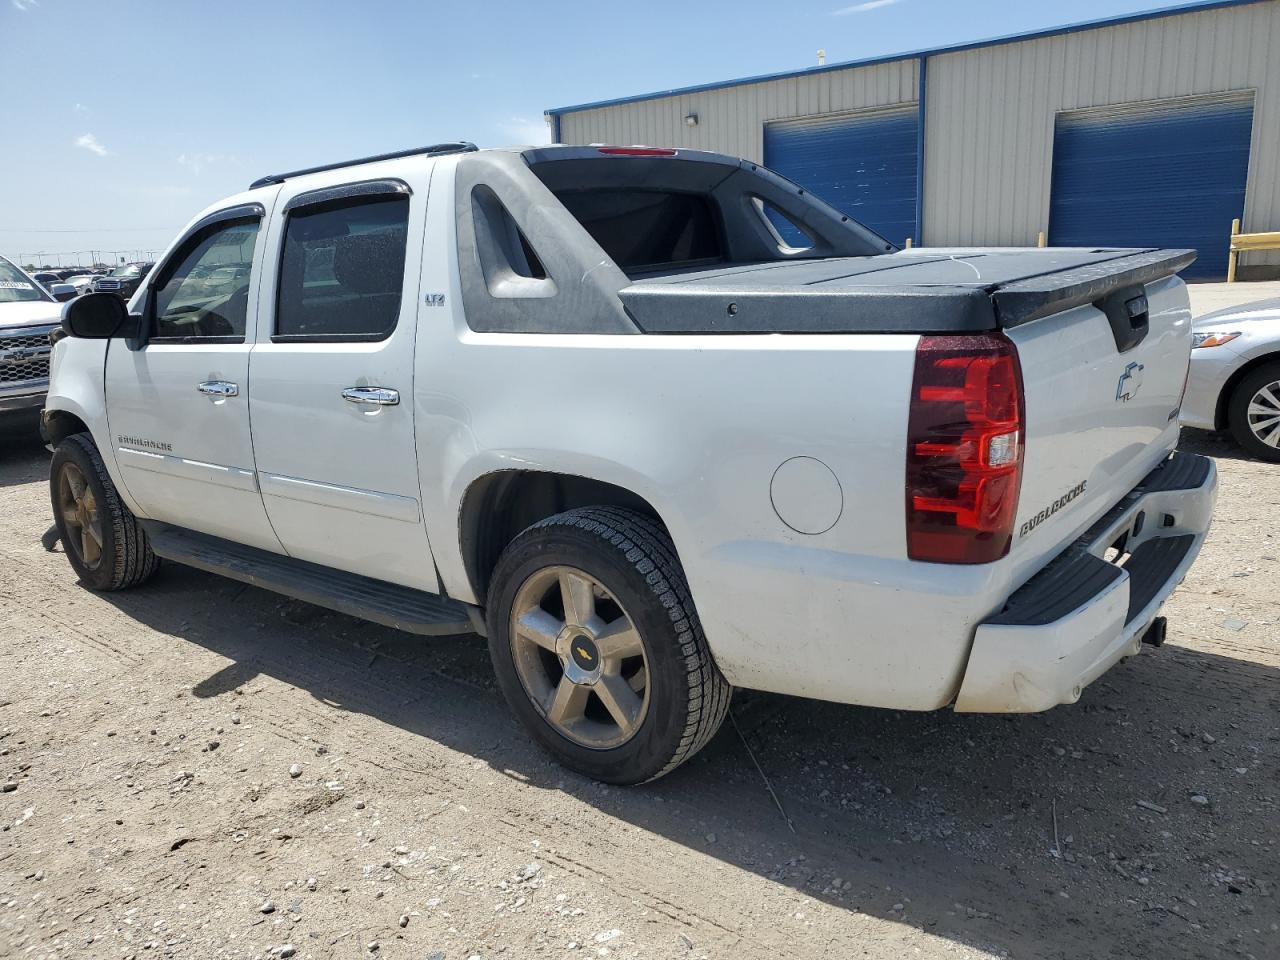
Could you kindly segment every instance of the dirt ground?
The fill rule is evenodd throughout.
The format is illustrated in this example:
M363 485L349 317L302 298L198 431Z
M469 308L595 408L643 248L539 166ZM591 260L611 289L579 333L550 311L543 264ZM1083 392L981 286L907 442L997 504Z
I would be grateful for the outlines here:
M1262 281L1264 282L1212 283L1191 283L1187 286L1193 316L1200 317L1210 312L1259 300L1272 300L1280 298L1280 281Z
M429 641L380 628L172 564L147 588L109 597L80 588L63 556L39 547L49 519L45 450L21 429L0 434L0 781L0 957L363 958L579 957L650 958L1085 958L1280 957L1280 532L1280 469L1245 460L1228 440L1193 434L1185 445L1218 458L1222 481L1216 524L1199 562L1169 605L1169 643L1118 667L1088 689L1079 705L1025 718L896 713L740 693L722 733L692 762L653 786L609 790L552 765L515 724L493 685L484 645L473 635ZM772 785L794 831L775 805L746 745Z

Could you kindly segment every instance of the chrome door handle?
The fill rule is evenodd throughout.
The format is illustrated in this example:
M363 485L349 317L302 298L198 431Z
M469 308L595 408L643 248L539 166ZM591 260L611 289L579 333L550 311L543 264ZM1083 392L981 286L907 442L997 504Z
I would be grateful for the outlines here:
M234 397L239 395L239 388L237 384L230 381L214 380L199 383L195 389L202 394L218 397Z
M399 405L400 399L398 391L394 389L381 387L350 387L342 390L342 397L347 401L352 403L383 406Z

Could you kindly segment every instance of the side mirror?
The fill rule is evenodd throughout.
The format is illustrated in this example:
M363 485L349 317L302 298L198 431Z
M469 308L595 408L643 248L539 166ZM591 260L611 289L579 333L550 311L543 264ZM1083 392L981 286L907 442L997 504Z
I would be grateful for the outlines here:
M50 286L49 291L52 296L59 302L65 302L74 298L77 294L76 288L72 285L67 283L55 283Z
M61 323L67 334L73 337L88 339L134 338L138 336L140 318L129 314L126 302L114 293L89 293L72 300L63 307Z

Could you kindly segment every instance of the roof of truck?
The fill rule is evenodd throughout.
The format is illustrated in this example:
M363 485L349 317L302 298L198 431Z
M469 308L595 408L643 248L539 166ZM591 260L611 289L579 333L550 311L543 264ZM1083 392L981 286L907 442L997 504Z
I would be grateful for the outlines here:
M738 164L740 159L731 155L702 150L656 146L591 144L587 145L570 145L558 144L480 148L467 140L437 144L320 165L258 178L249 185L249 190L278 184L308 175L378 162L422 156L432 157L471 153L496 152L521 154L531 165L554 159L584 159L589 157L622 158L670 158L708 162Z
M370 163L416 156L435 156L469 152L474 152L479 149L474 143L467 141L457 141L436 144L316 166L278 174L272 174L259 178L250 184L250 189L276 184L305 175Z

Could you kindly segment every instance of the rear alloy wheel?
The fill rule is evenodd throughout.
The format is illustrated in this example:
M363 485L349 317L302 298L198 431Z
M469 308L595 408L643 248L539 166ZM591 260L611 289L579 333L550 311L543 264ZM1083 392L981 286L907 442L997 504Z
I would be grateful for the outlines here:
M1268 364L1250 373L1236 387L1230 401L1228 419L1231 432L1239 444L1254 457L1272 462L1280 462L1280 364Z
M645 515L617 507L589 507L553 516L525 530L504 550L492 577L487 610L490 651L498 681L511 707L538 742L565 765L595 779L617 784L634 784L662 776L692 756L711 739L726 715L732 690L714 664L671 541L662 526Z
M88 434L81 433L66 437L58 443L50 465L51 504L58 533L72 567L84 585L99 591L121 590L140 584L154 574L159 562L137 520L120 499L98 451Z
M510 631L513 661L525 691L549 724L565 738L588 748L607 749L625 744L640 728L648 707L648 665L639 633L627 613L603 585L591 575L572 567L551 566L538 571L523 582L512 608Z

